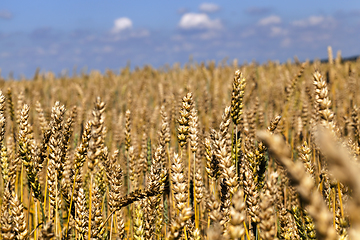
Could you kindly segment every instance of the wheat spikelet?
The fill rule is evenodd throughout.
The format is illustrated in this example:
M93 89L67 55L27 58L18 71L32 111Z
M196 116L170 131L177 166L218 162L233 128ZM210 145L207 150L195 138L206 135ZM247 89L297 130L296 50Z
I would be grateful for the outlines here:
M70 115L64 123L63 130L63 134L64 136L62 140L63 141L62 146L63 146L62 155L62 162L66 162L66 158L68 153L70 140L71 137L73 132L73 125L76 118L77 111L77 107L75 106L71 109Z
M278 116L274 118L271 122L268 128L268 129L270 132L274 132L275 131L277 127L279 122L280 122L281 118L281 116Z
M20 118L20 113L22 109L24 102L24 96L23 91L20 91L17 97L16 110L15 109L16 119L16 123L19 124Z
M248 138L252 141L254 141L255 137L256 125L256 106L253 107L253 108L249 110L247 116L248 128L248 135L247 133Z
M202 178L200 169L198 169L195 175L195 193L196 197L195 201L198 203L201 203L203 199L204 195L204 189L203 178Z
M79 190L82 185L82 172L81 170L86 160L91 133L91 122L87 122L81 138L81 142L79 145L75 150L74 157L74 166L71 170L70 177L72 184L74 183L74 191L72 191L73 199L77 199L78 194Z
M38 117L41 130L43 134L47 131L49 130L49 125L45 117L44 111L40 102L38 101L37 101L35 106L36 106L35 108L38 114Z
M118 234L118 238L120 239L124 239L125 235L125 228L124 217L121 211L117 211L116 214L117 225L116 226Z
M274 215L274 211L272 205L271 196L267 194L262 194L264 195L260 196L261 200L260 204L261 212L259 216L261 220L259 226L261 230L260 231L260 235L262 239L267 240L273 239L275 235L275 228L274 221L275 223Z
M360 143L360 124L358 116L358 109L355 107L353 107L351 114L352 125L354 134L355 140L359 147Z
M125 114L125 147L126 151L128 151L131 145L131 111L128 109Z
M118 148L120 147L124 137L123 136L123 125L122 127L123 119L123 113L120 113L115 124L116 124L114 128L113 139L113 144L112 149Z
M242 76L244 75L238 69L235 73L232 89L231 102L231 116L232 120L235 125L239 125L241 123L243 111L242 112L243 106L243 102L244 92L246 85L246 79Z
M62 157L64 153L63 154L64 149L63 140L64 135L62 134L63 128L63 117L65 112L65 108L64 106L60 106L60 102L56 102L54 107L52 108L51 119L52 117L51 125L52 129L50 130L52 131L49 144L50 150L49 158L54 162L57 175L57 179L60 181L62 177L63 171L64 169L65 159Z
M91 122L87 122L85 125L85 126L84 130L82 134L81 141L80 145L76 148L74 156L74 170L77 171L81 171L79 170L83 167L85 160L86 162L86 158L88 150L89 143L91 136Z
M219 240L224 239L224 236L220 233L222 232L221 229L221 225L218 223L214 224L208 231L208 236L209 240Z
M5 120L6 122L5 115L5 98L1 91L0 92L0 135L1 163L2 179L3 177L4 186L7 183L9 174L9 163L6 151L6 147L4 146L3 145L5 134Z
M302 122L305 128L305 126L307 126L309 120L309 116L308 101L306 98L305 94L302 94L302 105L301 116Z
M60 196L61 192L60 185L64 167L64 163L63 163L61 158L62 154L62 139L63 135L61 134L62 128L63 117L65 110L64 106L60 106L60 102L56 102L52 110L52 129L52 133L50 139L49 145L50 149L49 160L47 171L48 181L49 196L50 208L49 207L50 219L52 219L55 215L55 224L56 226L57 212L61 207L61 201Z
M247 205L247 210L251 217L251 221L255 223L257 223L260 221L259 216L259 207L258 203L259 199L259 193L257 192L255 183L253 179L253 172L247 167L246 166L245 170L244 189L244 191L247 197L246 201Z
M157 148L153 158L149 176L148 177L148 189L153 190L159 188L160 191L153 197L148 198L147 218L146 231L146 239L149 239L149 235L156 230L156 225L157 219L162 217L156 214L160 204L161 204L161 195L164 190L165 184L167 177L167 169L163 165L160 157L164 147L160 144Z
M16 238L17 239L21 240L26 238L28 234L27 224L26 222L23 204L19 201L17 194L13 194L11 201L10 199L11 211L14 221L14 230Z
M313 220L306 212L304 215L304 221L307 235L309 239L316 239L316 231L315 226L313 222Z
M233 205L230 210L230 215L231 217L229 222L228 233L231 239L240 239L245 233L244 223L245 219L246 216L245 211L244 192L240 189L233 195L233 197L232 201Z
M35 164L39 162L38 158L39 154L37 150L37 146L32 138L32 128L28 122L29 114L29 106L25 104L24 105L20 113L19 128L19 155L26 169L28 181L30 187L33 191L34 196L41 202L43 197L42 195L40 183L37 174L37 168Z
M92 200L91 205L92 203L91 211L92 209L92 213L91 215L92 219L91 224L92 222L91 233L91 238L98 239L102 239L102 233L103 235L105 229L103 227L102 208L102 194L97 184L93 184L92 195Z
M326 81L324 80L322 75L317 70L313 75L314 79L313 83L315 87L315 99L318 109L318 114L320 115L321 121L322 124L332 130L335 131L335 124L333 120L334 118L334 113L330 110L331 105L331 101L328 96L328 90Z
M11 131L13 138L15 144L16 142L16 126L15 121L16 121L15 117L14 106L12 98L12 91L9 87L7 91L7 100L8 106L10 117L10 118L12 125Z
M89 158L88 167L91 171L93 171L95 167L99 162L101 158L103 148L104 140L104 130L105 132L104 124L105 118L104 114L105 108L105 103L101 101L101 97L97 97L95 102L95 106L93 112L92 110L93 119L91 123L91 139L89 143L89 147L88 158Z
M88 230L88 220L89 216L88 215L88 211L86 207L86 201L85 194L83 188L80 188L78 192L78 195L76 201L75 200L76 216L75 221L76 225L76 229L78 232L80 240L81 238L86 239L87 234Z
M6 103L6 99L1 90L0 93L0 114L5 117Z
M181 147L185 146L188 137L189 131L189 122L192 106L193 108L193 97L192 93L187 93L187 95L183 97L182 102L182 107L180 111L180 116L178 120L179 125L178 130L178 141Z
M192 108L190 112L189 126L189 130L190 146L192 152L194 153L197 151L198 145L198 114L194 107Z
M225 183L229 188L230 193L233 194L236 190L238 184L237 179L235 165L232 163L231 158L231 154L228 150L227 139L221 139L218 144L219 148L215 154L219 160L219 167L220 167L222 171L222 175L224 179Z
M183 208L181 212L179 214L175 221L173 221L171 226L169 235L167 239L170 240L176 240L181 238L181 230L185 225L185 224L190 217L192 216L192 212L191 208L190 208L186 207L188 208Z
M174 187L172 189L174 193L174 200L176 208L181 212L186 206L187 204L187 185L184 172L184 168L180 157L175 152L173 159L173 161L171 169L171 179L173 183L172 187Z
M15 227L14 216L11 214L10 209L11 194L10 193L9 184L7 184L4 189L3 197L3 201L1 206L1 210L0 214L1 214L0 220L1 228L0 226L1 234L2 238L5 239L10 240L15 239Z
M303 62L305 63L302 63L299 70L295 76L294 76L290 82L290 87L289 85L286 89L285 87L286 93L286 99L288 102L293 93L296 86L297 81L300 79L303 74L305 68L307 64L307 62Z
M143 220L144 212L142 208L144 203L144 199L140 201L135 203L134 205L135 211L134 216L135 214L134 223L134 239L139 240L144 240L144 224Z
M139 188L138 187L138 182L137 169L137 164L136 160L137 158L135 155L134 151L134 147L132 146L131 145L128 151L129 160L129 178L131 182L131 186L135 189Z
M301 238L302 239L306 239L308 238L307 234L303 221L302 221L303 219L301 215L301 210L300 212L299 206L296 205L292 207L291 212L294 218L296 224L297 230L298 233Z
M35 166L36 167L36 171L39 172L43 169L43 164L45 160L46 159L48 154L47 153L47 149L49 146L50 137L52 133L51 129L49 128L44 132L42 136L42 140L39 147L39 156L38 161Z
M208 196L206 203L206 207L209 213L210 219L216 223L220 223L223 218L222 214L220 210L220 205L219 203L211 193L209 198Z
M109 176L110 176L109 182L110 186L109 197L109 205L110 211L113 211L119 207L118 202L118 201L122 195L122 188L121 190L122 184L122 171L120 165L117 163L110 168L110 172Z
M7 153L7 149L4 145L1 150L1 155L0 153L1 161L1 172L4 185L6 186L9 180L9 170L10 172L9 165L9 161Z
M147 134L145 133L143 133L142 138L141 150L140 155L138 161L138 169L140 173L143 178L141 179L146 179L144 175L146 174L148 166L148 161L147 163L148 158L147 153L147 141L148 143Z
M164 105L162 105L160 109L161 121L161 128L159 134L159 144L160 144L164 146L170 142L171 135L170 130L169 122L169 118Z
M15 156L15 146L13 141L13 137L12 136L7 138L7 155L9 159L10 164L9 167L9 185L12 190L15 187L16 179L18 171L20 160L20 158Z
M1 229L1 233L2 239L7 240L11 240L15 239L15 227L13 223L14 221L12 215L11 216L8 209L5 210L2 210L1 218L0 219Z
M205 138L204 145L205 149L206 165L206 170L208 178L214 181L218 178L220 174L219 167L219 163L216 157L213 153L213 150L211 142L209 138ZM215 134L211 135L215 138L216 132L212 132ZM217 140L213 139L212 141L214 142Z
M5 116L5 98L1 91L0 92L0 144L3 144L4 139L5 135L5 125L6 121Z
M314 178L313 173L314 175L314 168L313 164L311 160L311 150L308 146L307 142L305 140L304 142L299 149L299 156L300 158L303 162L307 171L308 172L310 173L313 178Z
M230 148L231 143L230 139L229 128L231 120L230 117L230 107L225 107L222 117L222 121L220 124L219 135L220 133L220 140L225 139L226 139L229 150Z
M260 229L260 234L261 238L265 240L266 239L271 240L269 239L274 239L276 233L275 230L275 214L273 205L277 178L278 177L277 173L272 173L266 185L265 190L260 196L260 205L259 203L260 211L259 215L260 221L259 227Z

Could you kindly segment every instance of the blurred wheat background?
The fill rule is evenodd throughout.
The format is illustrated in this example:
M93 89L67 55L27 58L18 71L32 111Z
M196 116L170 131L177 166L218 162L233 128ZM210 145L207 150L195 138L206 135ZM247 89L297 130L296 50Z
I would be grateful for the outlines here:
M329 61L324 63L319 61L287 63L269 62L261 65L254 63L240 65L235 61L230 65L223 62L192 63L157 69L148 66L131 70L125 67L119 74L109 71L103 74L96 71L80 75L56 77L52 72L34 74L34 78L18 81L0 78L0 84L1 204L0 221L1 239L247 239L357 239L360 235L360 183L358 157L360 153L359 85L360 61L342 61L340 54L334 59L329 47Z

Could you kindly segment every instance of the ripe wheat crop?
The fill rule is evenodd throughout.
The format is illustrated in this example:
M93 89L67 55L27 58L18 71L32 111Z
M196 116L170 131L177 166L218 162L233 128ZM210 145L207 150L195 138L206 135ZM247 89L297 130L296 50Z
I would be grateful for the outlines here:
M88 74L56 77L53 73L36 73L33 79L14 80L0 78L0 142L1 168L0 191L0 239L211 239L267 240L272 239L360 239L360 167L358 161L360 150L359 94L360 62L343 62L339 56L325 63L319 61L287 63L269 62L261 65L254 63L240 65L235 61L229 65L224 62L192 63L157 69L147 66L133 70L125 68L118 73L92 71Z

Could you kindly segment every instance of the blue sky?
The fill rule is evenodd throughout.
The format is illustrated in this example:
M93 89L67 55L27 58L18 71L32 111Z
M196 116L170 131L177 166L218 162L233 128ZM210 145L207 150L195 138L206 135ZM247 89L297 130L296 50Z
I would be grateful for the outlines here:
M13 0L15 1L2 1L0 5L0 61L1 75L6 76L12 71L16 77L24 74L30 78L38 67L43 71L53 71L58 74L65 69L71 73L73 69L97 69L103 71L108 68L118 71L130 61L132 67L147 64L158 67L179 62L186 63L192 54L194 61L221 60L226 58L230 60L237 58L239 62L256 60L261 63L270 60L284 61L297 55L300 60L327 57L327 46L332 45L334 53L341 49L343 57L360 54L360 0L332 1L236 1L232 0L214 1L177 1L173 0L101 1L85 0L61 1L35 1L28 2Z

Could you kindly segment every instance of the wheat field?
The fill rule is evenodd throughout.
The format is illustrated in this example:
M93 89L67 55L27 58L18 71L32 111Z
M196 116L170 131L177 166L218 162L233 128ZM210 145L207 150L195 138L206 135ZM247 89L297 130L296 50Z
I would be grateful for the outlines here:
M342 61L340 54L334 60L329 47L329 62L312 61L279 63L270 61L261 65L254 62L240 65L235 60L231 65L225 62L189 63L182 67L178 64L157 69L147 66L132 70L127 67L116 73L109 70L102 74L98 70L80 74L57 76L51 72L43 73L37 72L32 79L13 80L0 78L0 147L1 151L0 210L1 239L213 239L264 239L360 239L360 181L358 160L360 152L359 93L360 61L350 62Z

